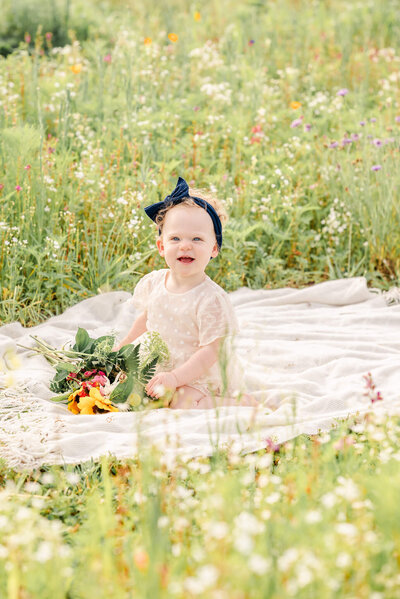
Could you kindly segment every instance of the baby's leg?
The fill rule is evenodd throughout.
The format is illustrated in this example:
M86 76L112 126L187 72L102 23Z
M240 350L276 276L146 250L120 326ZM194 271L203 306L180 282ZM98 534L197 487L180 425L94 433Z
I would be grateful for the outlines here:
M172 400L170 404L169 403L169 408L176 409L181 409L196 408L198 401L202 398L207 396L199 390L189 386L183 386L176 389Z

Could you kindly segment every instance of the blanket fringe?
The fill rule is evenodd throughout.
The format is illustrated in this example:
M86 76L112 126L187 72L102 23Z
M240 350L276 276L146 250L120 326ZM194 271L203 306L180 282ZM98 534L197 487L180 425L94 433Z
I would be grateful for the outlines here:
M49 441L53 445L60 435L63 425L60 419L48 413L45 406L22 385L8 388L0 392L0 458L4 459L9 467L18 470L32 469L44 463L60 463L61 452L51 447Z
M393 286L389 290L385 291L377 288L371 288L370 291L377 294L382 296L385 301L387 305L391 305L400 304L400 287Z

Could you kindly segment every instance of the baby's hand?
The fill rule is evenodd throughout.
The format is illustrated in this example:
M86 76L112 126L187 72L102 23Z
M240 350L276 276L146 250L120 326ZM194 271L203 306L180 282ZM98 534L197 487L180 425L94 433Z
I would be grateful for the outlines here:
M145 388L146 392L150 397L154 397L158 398L158 399L164 395L167 390L174 392L177 387L177 381L175 375L169 372L160 372L152 378L147 384Z

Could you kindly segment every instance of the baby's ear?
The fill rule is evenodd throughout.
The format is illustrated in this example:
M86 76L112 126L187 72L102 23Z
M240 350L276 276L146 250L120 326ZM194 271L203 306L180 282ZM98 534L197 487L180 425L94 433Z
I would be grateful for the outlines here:
M163 255L164 249L164 247L162 237L159 237L156 241L156 243L158 250L161 255Z
M218 256L219 252L219 248L217 243L216 242L212 250L212 254L211 257L214 258Z

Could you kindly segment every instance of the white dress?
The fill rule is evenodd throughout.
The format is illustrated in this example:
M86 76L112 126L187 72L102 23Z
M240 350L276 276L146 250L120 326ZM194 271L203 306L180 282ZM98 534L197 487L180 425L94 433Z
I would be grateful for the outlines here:
M224 337L221 355L208 371L199 378L186 384L208 395L213 393L219 397L225 388L225 395L231 396L232 392L239 392L243 382L243 372L233 345L233 338L239 331L239 324L229 297L225 290L216 283L207 275L201 283L184 293L173 293L166 288L165 281L169 269L164 268L147 274L137 284L134 290L132 301L134 306L140 313L147 311L146 327L148 331L157 331L166 343L172 357L167 367L157 364L155 373L162 371L170 371L184 363L201 347L209 344L217 338ZM134 343L140 341L141 335ZM223 383L226 374L225 385Z

